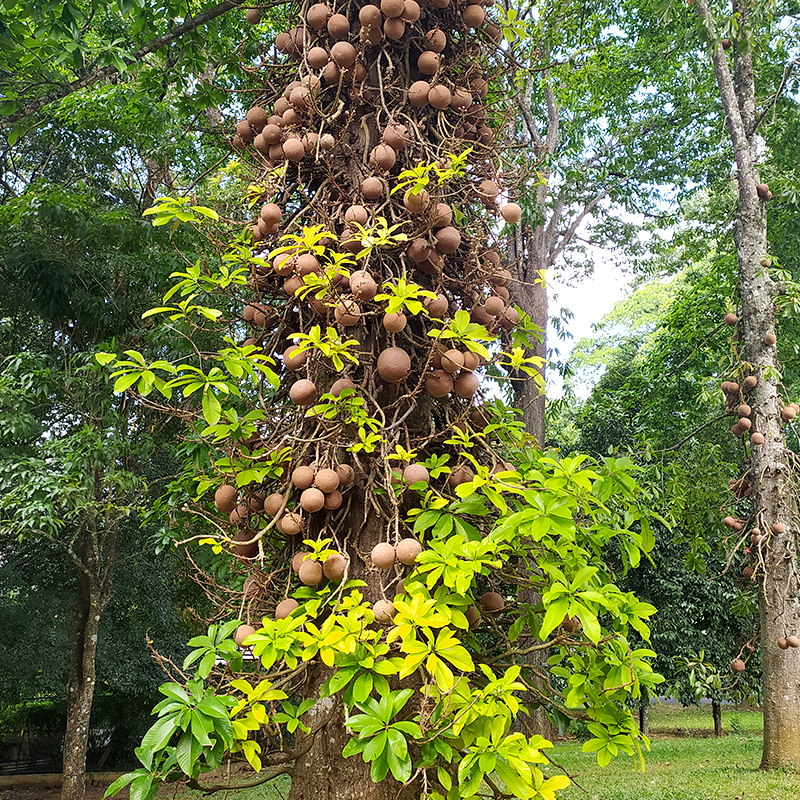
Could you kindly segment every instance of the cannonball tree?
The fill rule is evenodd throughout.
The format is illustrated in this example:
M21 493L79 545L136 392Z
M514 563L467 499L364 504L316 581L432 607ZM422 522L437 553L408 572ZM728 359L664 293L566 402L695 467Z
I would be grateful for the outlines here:
M195 489L174 513L191 517L194 534L181 543L208 551L220 613L163 691L156 721L137 752L143 766L112 785L111 796L128 784L137 798L150 798L162 780L182 780L210 791L224 785L206 775L231 755L253 767L252 784L291 774L290 798L469 798L488 788L498 796L549 797L570 781L563 775L545 777L547 740L512 731L521 696L590 722L588 748L605 764L619 750L641 757L642 742L625 701L660 681L649 666L650 650L630 648L626 637L631 625L646 640L653 607L616 588L602 552L617 546L626 565L635 565L652 546L646 503L626 460L560 459L528 448L519 421L491 388L492 380L537 370L529 348L535 330L513 305L513 286L501 248L503 195L502 118L487 100L498 30L481 4L385 0L374 4L303 4L293 27L276 38L285 85L265 80L256 101L232 133L231 156L243 181L242 213L251 217L236 230L190 198L162 198L149 210L156 224L191 224L208 234L207 255L188 265L151 316L166 320L154 339L162 350L154 361L135 351L98 356L114 373L117 389L184 418L207 458L198 460ZM540 674L527 655L548 648L550 671ZM521 589L538 604L517 601Z

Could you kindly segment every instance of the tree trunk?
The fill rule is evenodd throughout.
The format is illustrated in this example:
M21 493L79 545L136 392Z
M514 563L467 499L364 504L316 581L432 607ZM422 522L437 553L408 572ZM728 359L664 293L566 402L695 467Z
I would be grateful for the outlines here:
M310 727L318 726L328 715L331 719L315 734L310 749L295 762L288 800L412 800L420 795L420 784L416 781L404 787L389 776L379 784L374 783L370 776L370 764L364 762L360 753L344 759L341 753L351 736L344 724L343 707L335 708L335 698L322 698L305 716ZM319 675L314 683L317 690L327 676Z
M714 732L716 737L720 737L723 735L721 713L721 703L717 700L712 700L712 712L714 727Z
M85 793L85 770L90 721L95 683L95 666L99 626L102 610L102 602L100 588L94 577L81 570L79 574L76 616L67 698L67 720L63 751L63 778L61 800L83 800ZM84 544L82 550L85 555L90 549L90 533L83 532Z
M649 720L650 700L648 691L643 689L638 710L638 723L640 731L645 736L649 735Z
M758 195L759 176L757 166L756 103L752 57L753 44L747 3L736 0L733 10L739 15L738 37L734 43L734 74L733 79L706 0L698 0L695 6L712 37L712 59L735 156L739 197L735 226L735 240L739 272L742 318L739 327L742 340L742 362L758 382L744 397L752 409L753 430L765 435L764 445L751 447L749 473L753 492L750 506L757 511L751 526L760 528L764 537L756 549L759 581L760 628L762 645L764 729L761 769L800 768L800 667L795 652L779 650L777 640L800 630L800 610L795 509L790 467L788 463L780 413L782 403L778 391L778 365L776 347L764 343L765 334L775 332L774 294L779 290L770 277L763 262L767 251L766 199Z
M405 788L391 777L391 773L378 785L370 778L370 763L365 763L360 753L344 759L341 752L352 736L345 725L344 706L336 706L336 698L319 698L304 719L314 733L310 748L294 763L289 800L412 800L420 795L421 787L417 780ZM367 567L362 554L369 553L376 544L386 540L385 522L368 507L368 499L362 491L356 500L354 489L350 492L354 495L350 510L340 528L351 532L347 546L350 563L348 578L362 580L368 584L361 589L366 600L372 603L384 597L393 599L396 584L394 570L385 571ZM319 697L320 688L331 672L321 664L310 666L307 697ZM426 404L422 403L423 414L415 414L408 420L412 428L427 416L424 412ZM298 739L298 749L302 750L309 742ZM411 686L413 676L402 683L404 687ZM410 703L403 712L410 717Z
M515 287L515 299L520 308L531 317L531 321L541 329L542 337L533 350L533 355L546 360L547 354L548 296L544 276L547 266L537 246L544 234L540 225L534 231L522 221L511 243L514 247L510 254L512 263L516 262L517 280ZM533 377L525 380L519 380L515 385L515 398L517 405L522 411L522 418L527 433L533 437L538 447L545 448L545 395ZM539 370L543 384L546 379L546 363Z

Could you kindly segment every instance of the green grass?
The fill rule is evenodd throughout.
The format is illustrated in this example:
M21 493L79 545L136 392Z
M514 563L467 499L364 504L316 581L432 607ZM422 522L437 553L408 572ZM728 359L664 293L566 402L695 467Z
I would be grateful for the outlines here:
M693 707L684 708L675 704L663 704L661 705L652 705L650 711L650 728L653 733L663 732L675 735L691 735L706 731L713 731L713 722L711 706ZM724 733L747 732L761 732L763 728L763 717L760 711L751 709L740 709L723 706L722 713L722 724Z
M721 738L684 738L654 739L646 757L647 765L644 773L634 773L631 758L618 758L604 769L598 767L592 754L582 753L580 744L559 744L551 751L553 760L566 769L576 783L561 794L565 800L691 800L795 800L800 790L800 774L784 772L762 772L758 770L761 754L761 738L757 734L728 736Z

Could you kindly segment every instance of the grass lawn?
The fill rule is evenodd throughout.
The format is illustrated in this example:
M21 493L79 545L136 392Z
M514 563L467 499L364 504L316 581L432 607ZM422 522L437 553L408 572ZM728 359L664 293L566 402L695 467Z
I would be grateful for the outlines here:
M710 706L685 709L675 704L651 707L651 751L646 754L646 769L644 773L635 773L630 757L621 756L604 769L598 767L592 753L582 753L580 742L559 743L548 753L577 783L560 793L563 800L797 800L800 795L800 773L776 772L760 773L762 716L759 711L722 708L723 728L727 735L719 739L707 735L714 730ZM244 791L214 796L230 800L286 800L289 786L288 779L282 778L272 784ZM181 792L179 797L183 800L203 797L199 793ZM159 798L172 797L175 790L161 790ZM552 775L558 771L554 766L546 771Z

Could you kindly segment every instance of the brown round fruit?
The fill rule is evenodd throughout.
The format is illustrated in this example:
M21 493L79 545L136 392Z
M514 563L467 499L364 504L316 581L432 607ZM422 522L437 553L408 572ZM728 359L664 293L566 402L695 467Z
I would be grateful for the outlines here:
M324 508L327 510L335 510L342 506L343 496L339 490L334 490L326 495L325 498Z
M426 81L419 80L415 82L409 87L408 94L409 101L414 108L422 108L428 104L428 97L430 89L430 84Z
M373 564L380 569L388 569L394 564L396 555L395 549L391 544L384 542L376 545L372 550L370 556Z
M391 623L396 612L394 606L391 602L384 600L378 600L373 606L373 610L376 622L383 624Z
M295 382L290 389L290 398L297 406L307 406L313 404L317 398L317 392L315 384L311 381L307 379L302 379Z
M455 253L461 243L461 235L457 228L452 226L448 226L438 230L435 236L435 244L436 248L440 253L447 254Z
M781 650L785 650L789 648L789 644L787 640L788 639L781 637L783 638L779 638L777 642L778 646Z
M469 482L473 480L474 476L473 472L469 467L462 465L453 469L447 480L448 485L454 488L461 484Z
M356 299L362 301L372 301L378 290L377 284L373 277L367 272L363 270L357 270L351 274L349 281L350 283L350 290Z
M304 350L300 350L298 345L291 345L283 352L283 359L286 369L292 371L296 371L303 367L306 364L308 356L308 352Z
M438 29L434 29L427 32L425 36L426 45L429 50L439 53L443 51L447 43L447 38L445 33Z
M369 217L368 211L364 206L356 204L349 207L346 211L344 216L345 222L350 223L354 222L363 226L367 224Z
M345 558L339 553L335 553L327 558L323 564L323 574L327 579L337 583L343 580L346 570L347 563Z
M426 50L419 56L417 64L418 68L422 74L430 76L434 75L437 71L439 69L441 58L438 53L431 50Z
M262 108L258 106L255 106L247 112L246 118L252 129L259 133L267 123L269 116L267 112Z
M331 11L327 4L323 3L314 3L308 10L306 17L309 26L315 30L322 30L325 26Z
M416 540L412 538L406 538L399 542L395 549L397 560L401 563L408 566L414 564L417 557L423 550L422 545Z
M522 214L522 209L517 203L508 203L501 208L501 214L503 218L507 223L512 224L518 223L520 221Z
M378 373L381 379L389 383L397 383L404 380L408 375L411 369L411 360L408 354L400 348L396 347L390 347L381 352L377 361L377 367Z
M405 32L406 24L402 17L397 17L395 18L388 18L384 23L383 30L385 35L390 39L397 41L402 38Z
M418 264L428 259L429 255L431 251L426 240L421 238L416 238L411 241L407 247L406 253L411 260Z
M339 41L347 39L350 31L350 25L347 17L338 13L332 15L327 22L327 30L332 39Z
M364 180L361 185L361 191L365 199L372 200L380 198L383 193L383 183L378 177L369 177Z
M770 346L775 345L777 341L777 338L775 334L770 332L770 333L765 334L764 339L764 343Z
M744 380L744 385L749 388L752 388L756 386L758 382L757 376L750 375L752 376L747 376Z
M327 468L318 471L314 481L314 486L326 494L338 489L340 482L340 478L336 470Z
M294 536L300 533L303 528L302 519L298 513L286 511L276 524L278 530L285 535L290 536Z
M323 492L316 488L311 487L303 491L300 498L300 504L303 509L312 513L321 510L324 506L325 500L325 496Z
M307 586L314 586L319 584L323 578L323 572L322 565L318 561L311 559L306 559L301 565L298 571L298 576L301 582Z
M737 315L733 313L728 313L724 318L724 323L729 326L733 327L737 324L739 320Z
M337 66L343 69L352 67L356 59L356 51L353 45L345 41L340 41L333 45L330 52L332 59Z
M763 445L765 441L765 438L763 434L759 432L751 433L750 440L751 445Z
M744 661L738 658L736 658L731 661L731 667L733 671L738 673L744 671L746 667Z
M479 600L479 604L482 611L489 615L496 614L504 608L505 603L501 595L496 592L487 592L482 595Z
M422 302L431 318L442 318L448 310L449 302L444 294L439 293L436 299L427 298Z
M234 641L237 646L242 647L245 639L256 632L255 628L246 624L242 624L235 629L234 636Z
M350 389L355 390L356 386L352 380L348 378L341 378L336 380L331 387L330 391L337 399L345 389Z
M304 490L312 486L314 481L314 471L311 467L302 465L297 467L292 473L291 480L294 486L301 490Z
M792 635L787 638L787 642L789 646L795 648L800 647L800 639L797 635Z
M351 327L355 325L360 321L361 311L359 304L353 299L342 299L336 306L334 310L334 315L336 322L346 327Z
M340 480L340 487L348 486L354 482L355 478L355 473L352 467L348 464L339 464L336 468L336 472Z
M421 10L419 3L414 0L404 0L404 6L402 14L402 19L406 22L412 23L417 21L420 18Z
M449 373L442 369L436 369L426 375L426 391L432 396L436 398L442 398L447 396L453 389L453 378Z
M218 511L229 514L233 511L236 506L237 496L237 489L233 486L222 484L216 491L214 497L215 506Z
M375 5L368 4L361 8L359 12L359 20L363 26L379 26L382 20L380 8Z
M310 49L307 55L308 62L311 67L319 70L325 67L329 61L329 56L327 52L323 47L315 46Z
M464 367L464 356L458 349L451 349L442 354L442 368L451 374L455 374Z
M430 197L428 192L423 188L418 191L414 192L410 189L405 192L403 199L404 206L409 213L417 215L425 212L430 204Z
M409 485L422 482L423 483L428 484L430 480L430 473L424 465L417 463L412 463L405 467L403 474L403 480Z
M786 532L786 527L783 523L777 522L772 524L771 530L773 534L780 535Z
M451 208L448 204L440 202L436 205L431 223L433 227L438 228L450 226L453 219L453 213Z
M377 169L384 170L390 170L394 165L397 159L397 155L394 149L388 145L384 144L378 144L370 153L369 159L371 165Z
M307 556L313 555L307 551L298 551L293 557L291 562L291 566L292 570L296 573L299 571L300 567L305 560Z
M500 188L494 180L482 180L477 189L477 195L485 202L493 202L500 192Z
M407 327L407 316L401 312L396 313L389 313L385 314L382 320L383 327L389 332L394 333L398 333Z
M288 618L292 612L299 608L299 605L297 601L291 598L287 598L277 605L275 612L275 618L279 620Z
M462 19L467 26L471 28L479 28L485 21L487 16L485 10L479 5L468 5L462 13Z
M463 372L454 380L454 388L455 394L464 399L471 399L480 387L480 380L476 374L469 372Z
M278 493L272 493L265 498L263 510L269 517L275 517L279 512L283 503L284 499L282 495Z

